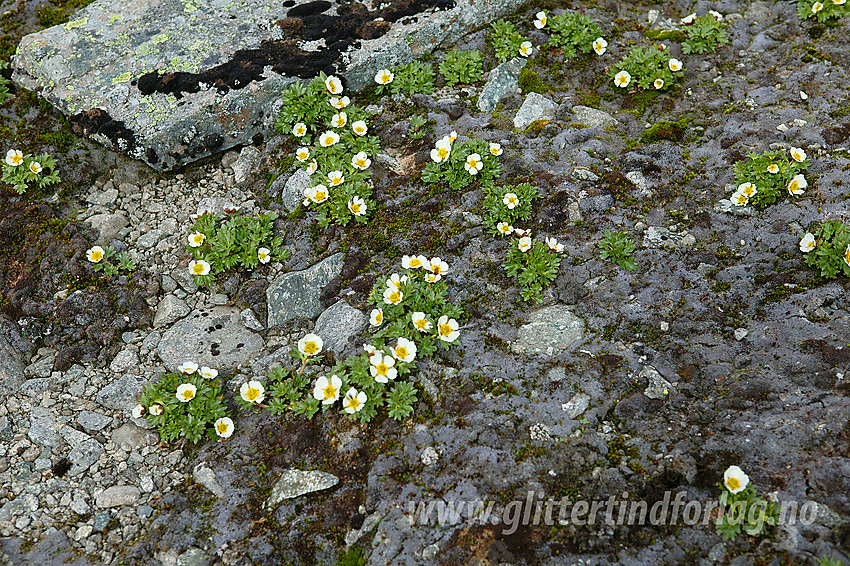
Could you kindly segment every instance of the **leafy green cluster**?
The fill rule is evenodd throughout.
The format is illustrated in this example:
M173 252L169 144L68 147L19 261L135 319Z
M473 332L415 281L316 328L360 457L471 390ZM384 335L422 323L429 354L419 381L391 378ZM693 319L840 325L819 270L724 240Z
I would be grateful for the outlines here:
M286 260L290 251L281 248L282 238L274 234L274 221L277 217L277 213L272 212L267 215L260 215L256 217L240 215L232 216L203 213L191 227L187 248L194 260L207 262L210 267L209 274L199 275L194 279L198 285L209 286L214 280L217 274L239 266L246 269L255 269L261 263L267 263L272 259ZM193 245L193 237L198 234L204 235L199 245ZM261 255L261 248L269 251Z
M184 437L195 444L204 437L214 438L218 436L213 425L219 419L227 416L219 382L214 379L206 379L196 372L188 376L178 372L168 372L158 382L145 385L139 404L146 409L145 415L148 421L157 428L162 441L169 442ZM178 388L184 384L190 384L196 388L195 396L189 401L181 401L177 395ZM161 408L161 414L156 414L155 405Z
M695 19L693 23L686 28L687 39L682 42L683 53L687 54L696 53L700 54L715 51L718 46L728 43L728 38L726 32L726 23L719 20L711 14L706 14Z
M482 186L491 186L496 178L501 174L501 166L496 156L491 153L489 142L482 140L475 139L456 142L449 142L451 149L447 158L439 162L433 161L426 166L421 177L424 182L431 184L444 182L454 190L463 190L476 180L480 182ZM476 156L483 166L474 175L466 167L469 159ZM443 138L439 143L449 138Z
M674 71L671 67L671 58L669 51L658 45L636 45L632 47L623 59L614 66L610 73L614 83L615 87L619 87L626 91L634 87L645 90L650 89L660 91L665 91L672 87L676 82L678 71ZM622 83L618 81L617 76L624 71L629 79ZM672 66L675 67L677 62L674 62Z
M350 104L348 97L343 95L341 83L338 78L321 73L306 86L301 83L294 83L283 94L283 104L274 128L301 145L296 154L298 161L311 177L312 187L305 190L305 206L316 206L318 213L317 221L325 228L331 221L343 226L353 219L358 222L367 222L367 213L375 207L369 199L372 193L372 184L369 180L371 159L381 150L378 137L368 135L368 113ZM340 172L344 181L338 185L331 184L330 174L334 172ZM360 154L363 158L364 167L355 166L354 158ZM344 117L344 125L332 123L335 116ZM335 93L328 88L328 84L339 86ZM414 82L421 79L410 78ZM323 190L314 191L317 187Z
M834 0L798 0L797 3L798 14L801 20L814 17L821 23L831 20L835 20L850 15L850 5L846 2L837 2Z
M725 488L722 483L718 486L723 490L719 498L721 513L715 523L716 532L726 540L734 540L742 531L750 536L756 537L764 535L767 527L777 524L779 517L779 506L774 502L758 496L754 485L750 482L745 489L735 494Z
M392 69L394 76L393 81L387 85L379 85L379 92L381 87L388 87L391 93L396 94L402 94L408 96L415 94L431 94L434 90L435 73L432 65L415 60L403 65Z
M480 51L476 50L457 50L456 49L448 52L439 66L439 70L445 79L447 85L452 86L459 84L470 84L480 81L483 75L483 57Z
M846 566L846 563L839 559L833 559L829 557L824 556L818 561L818 566Z
M22 163L15 165L9 164L8 159L4 160L1 180L5 183L11 185L18 194L26 193L30 183L34 183L40 189L57 183L61 180L57 169L57 161L48 154L35 155L29 154L24 154Z
M10 83L9 79L2 75L0 75L0 105L4 104L11 96L8 86ZM9 65L7 61L0 60L0 70L6 69Z
M491 24L491 30L488 34L486 40L493 50L498 61L504 62L515 57L519 54L520 47L523 42L529 41L528 38L522 36L514 24L503 19L499 19Z
M746 156L750 159L736 162L734 166L735 180L738 187L745 183L752 183L758 191L749 197L748 203L760 209L777 202L791 194L788 187L794 178L805 173L811 162L808 158L798 161L782 150L751 153Z
M525 221L531 217L533 201L540 196L537 189L528 183L522 183L517 185L489 186L484 188L486 195L484 202L485 213L484 223L493 235L506 235L507 232L500 231L497 227L501 221L511 226L518 221ZM511 195L516 197L517 203L512 207L508 204L512 202Z
M828 220L806 235L814 238L813 248L805 251L805 263L819 271L821 277L832 278L840 274L850 277L850 226L841 221ZM805 248L804 244L806 239L801 244L801 252Z
M593 49L593 41L602 35L601 27L594 21L586 15L576 12L570 12L562 15L553 15L549 17L549 37L548 42L555 47L561 47L567 59L575 57L578 51L589 54Z
M603 259L609 259L614 263L628 270L636 270L635 262L631 256L636 248L634 241L623 231L618 231L608 230L604 232L603 237L597 244L600 249L600 257Z
M95 271L102 271L105 275L110 276L116 275L121 269L130 272L135 270L137 266L136 262L127 251L116 253L113 246L105 245L100 248L103 250L103 258L97 262L91 262L92 266ZM117 262L113 263L113 258Z
M507 259L503 266L509 276L517 278L521 289L521 296L525 301L538 303L542 303L542 290L556 278L560 267L561 259L560 254L542 241L531 242L529 236L518 239L517 246L512 246Z
M428 131L427 125L428 119L417 114L415 114L410 117L408 134L411 139L420 139L424 137Z

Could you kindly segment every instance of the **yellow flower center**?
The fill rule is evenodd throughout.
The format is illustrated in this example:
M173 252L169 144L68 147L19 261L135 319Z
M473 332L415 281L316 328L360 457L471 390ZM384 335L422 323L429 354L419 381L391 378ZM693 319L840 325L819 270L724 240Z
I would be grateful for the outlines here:
M417 328L422 329L426 328L427 322L425 319L420 319L418 320L417 320L415 324L416 324Z
M410 264L411 268L417 268L421 266L421 261L417 259L413 258L415 259L411 259Z
M226 423L223 422L218 424L217 430L220 434L224 434L228 431L229 427Z
M379 375L386 376L388 371L389 371L389 367L384 363L382 362L376 366L376 370Z
M312 341L309 341L305 343L304 348L304 352L309 355L311 355L317 352L318 351L318 347L316 343Z
M267 254L263 252L260 252L259 255L259 259L265 259L267 256Z
M439 148L438 151L438 155L441 159L445 159L449 153L448 149L444 148Z
M356 132L359 133L363 132L363 127L361 126L357 126L355 129Z
M385 83L389 82L390 78L388 74L383 74L382 77L382 81Z
M401 359L405 358L408 354L407 348L400 346L396 348L396 356Z
M365 160L361 159L358 159L356 163L358 168L365 168L366 166L365 164Z
M478 167L478 163L476 160L472 159L470 159L468 163L469 163L470 168L476 168Z
M249 401L253 401L258 398L259 394L259 390L255 388L249 388L246 393L246 397Z
M734 477L730 477L727 481L727 484L730 489L730 490L734 490L740 487L740 483L738 479Z
M389 296L389 300L394 303L399 301L400 299L399 293L397 291L393 291Z
M16 165L20 164L23 160L22 156L20 156L16 154L17 155L13 155L12 160L15 165Z
M447 336L451 334L453 330L451 326L447 323L440 326L440 334L443 336Z
M382 313L378 313L375 317L375 320L377 324L381 324L383 319L383 315Z
M351 211L356 214L360 212L360 205L356 203L352 203L351 207Z
M96 262L101 260L103 255L102 253L98 251L94 251L93 253L92 251L92 260Z
M329 399L335 396L336 392L336 388L332 387L334 386L330 384L324 388L323 393L324 393L325 399Z
M321 201L325 199L326 197L325 193L322 191L317 191L315 195L315 199L318 201Z
M199 264L195 264L192 269L193 269L193 273L197 274L199 275L203 273L204 269L203 265Z
M183 393L183 398L189 400L193 398L194 394L190 389L186 389Z
M355 397L353 397L348 399L348 407L356 410L359 405L360 405L360 401Z

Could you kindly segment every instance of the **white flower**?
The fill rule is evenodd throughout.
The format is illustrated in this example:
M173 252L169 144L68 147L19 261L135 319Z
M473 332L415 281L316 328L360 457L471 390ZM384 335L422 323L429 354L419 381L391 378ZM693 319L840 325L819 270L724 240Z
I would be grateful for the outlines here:
M99 263L103 259L104 255L104 249L99 246L94 246L86 251L86 256L89 262L94 263Z
M326 405L332 404L338 400L340 396L340 389L342 386L342 380L336 375L332 375L330 379L324 376L318 378L314 387L313 393L313 397Z
M422 255L416 256L404 255L402 258L402 266L407 269L417 269L423 267L427 262L426 258Z
M431 150L430 155L432 161L439 163L447 160L450 154L452 141L447 136L437 141L434 149Z
M146 411L146 409L143 405L139 404L137 404L133 409L131 413L132 417L136 419L143 417Z
M217 377L219 373L217 369L215 369L204 366L200 368L200 374L203 378L208 379L213 379Z
M502 235L505 236L509 235L513 232L514 228L506 222L498 222L496 227L498 232Z
M545 242L551 251L559 253L563 251L565 245L558 243L556 238L552 237L546 237Z
M530 237L526 236L520 238L518 242L518 249L523 253L527 252L531 249L532 245L532 241Z
M309 190L308 198L313 202L317 203L321 203L327 200L328 196L328 188L324 185L320 184L310 189Z
M327 176L331 187L338 186L342 184L345 179L342 171L331 171Z
M768 165L767 170L769 173L774 174L778 173L780 170L779 166L776 164L772 164Z
M350 104L350 100L348 96L340 97L333 97L329 99L329 104L337 110L341 110L345 108Z
M745 195L749 198L758 193L757 187L753 183L749 182L745 182L738 186L736 192L741 193Z
M323 147L330 147L336 144L340 140L339 135L332 131L327 131L320 136L320 145Z
M717 21L723 21L723 15L718 12L714 10L709 10L709 14L714 17Z
M607 51L608 42L604 38L600 37L593 41L593 48L597 55L602 55Z
M547 16L545 12L541 11L536 14L536 18L534 22L534 26L538 29L544 28L547 22Z
M441 280L441 274L430 273L430 272L425 274L425 278L426 282L431 283L435 283Z
M261 246L258 250L258 259L260 263L265 264L269 263L271 259L271 253L269 249Z
M800 251L804 253L808 253L816 247L816 241L813 234L807 232L801 240L799 244Z
M531 42L527 41L521 44L519 48L520 55L524 57L529 57L533 54L534 50L532 46Z
M439 257L432 257L425 265L425 269L430 272L434 274L440 275L448 272L449 268L448 264Z
M383 355L381 351L377 351L374 355L370 357L370 373L377 383L386 383L390 380L395 380L397 376L397 369L393 367L396 361L391 356Z
M303 123L296 123L293 127L292 132L294 136L299 137L303 137L307 132L307 126Z
M33 174L37 174L41 172L42 171L42 167L40 163L36 161L32 161L29 165L29 169Z
M745 194L741 192L737 191L729 198L733 205L739 206L743 206L747 205L749 201L749 197Z
M352 125L353 130L356 135L360 136L364 136L368 131L367 124L362 120L358 120L360 121L355 121Z
M413 361L417 352L417 347L415 343L405 338L399 337L396 345L393 349L392 354L397 360L409 363Z
M749 478L740 467L733 465L728 468L724 473L723 485L733 494L737 494L746 489L749 482Z
M178 371L185 375L191 375L196 373L198 369L198 364L190 361L186 361L178 367Z
M348 200L347 206L349 210L353 215L357 216L361 216L366 214L366 207L364 199L359 196L355 196Z
M189 262L189 269L192 274L196 276L202 276L207 275L210 271L211 267L209 263L204 260L193 260Z
M297 346L299 351L302 355L311 356L317 355L322 351L323 345L323 340L317 334L309 333L301 338L298 342Z
M393 305L398 304L402 301L404 296L402 292L395 288L387 288L383 294L383 300L385 304Z
M188 235L188 245L191 247L196 248L200 246L204 243L206 236L202 233L196 232Z
M802 162L807 159L807 155L804 150L800 148L793 147L790 149L790 153L793 160L797 162Z
M787 189L790 194L796 196L802 195L805 191L803 189L807 188L807 182L803 174L799 174L794 176L788 184Z
M149 408L149 413L155 416L158 416L162 414L164 410L161 404L152 404Z
M189 402L195 397L197 389L196 386L190 383L184 383L179 385L176 391L176 396L179 401L184 402Z
M367 399L367 395L363 392L359 392L354 388L350 388L346 394L343 400L344 411L349 414L361 411Z
M673 58L671 58L668 63L668 65L669 69L673 72L677 72L683 69L683 63L677 59Z
M352 166L360 170L365 170L371 165L371 161L368 156L365 152L359 152L352 157Z
M229 438L233 434L234 428L234 424L232 420L228 417L221 417L215 421L214 426L217 435L221 438Z
M617 87L623 88L627 87L630 83L631 79L631 75L626 71L624 70L617 73L614 78L615 83Z
M8 150L5 158L5 162L12 167L16 167L21 164L24 160L23 153L18 150L12 149Z
M695 13L692 13L687 16L681 19L679 23L687 25L694 23L697 17Z
M492 156L499 156L503 154L503 150L500 144L494 142L490 142L489 145L489 150Z
M817 14L819 12L823 9L823 5L820 1L816 1L812 6L811 10L813 14Z
M661 78L657 78L653 83L654 89L659 90L664 87L664 80Z
M421 332L426 332L432 328L432 324L426 317L425 313L417 311L411 314L411 319L415 328Z
M392 82L395 75L387 69L383 69L379 70L375 76L375 82L380 85L384 85L388 84Z
M468 156L464 165L465 170L467 171L472 175L476 175L483 167L483 163L479 154L477 153L473 153Z
M832 0L834 5L844 5L846 1L847 0Z
M388 288L394 288L400 290L402 286L409 280L408 276L401 276L397 273L393 273L387 280L386 283Z
M377 350L373 345L369 344L365 344L364 343L363 348L370 357L375 354Z
M446 137L449 141L451 143L452 143L457 139L458 135L456 131L452 130Z
M438 333L440 340L447 342L454 342L459 336L458 325L457 321L444 315L439 318L438 323Z
M849 266L850 266L850 244L848 244L843 257L845 263Z
M317 161L313 158L305 171L307 172L308 176L312 175L316 171L318 166Z
M532 230L528 229L515 228L514 231L515 235L521 238L524 237L529 236L531 235L531 231Z
M305 147L299 147L296 152L296 158L299 162L303 162L310 158L310 153L309 148Z
M514 193L510 192L505 194L503 198L503 202L509 210L512 210L519 205L519 201L518 196Z
M243 384L240 388L240 397L246 402L260 404L264 399L264 387L260 381L252 380Z
M331 75L326 78L325 83L326 88L330 94L341 94L343 90L342 83L340 79L335 76Z
M341 112L336 114L332 117L331 122L332 127L339 128L344 127L347 122L347 112Z
M384 314L381 308L376 308L371 311L370 316L370 324L377 327L383 324L384 318Z

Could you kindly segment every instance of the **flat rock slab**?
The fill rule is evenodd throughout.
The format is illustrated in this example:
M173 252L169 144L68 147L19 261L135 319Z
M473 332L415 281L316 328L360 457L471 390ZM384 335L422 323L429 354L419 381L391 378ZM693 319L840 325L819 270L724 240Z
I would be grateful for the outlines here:
M351 338L365 329L369 323L369 319L364 313L350 305L345 300L340 300L322 313L316 321L314 332L323 339L324 348L337 354L343 353Z
M516 92L519 87L519 77L522 70L525 66L527 62L527 58L518 57L503 63L492 69L486 83L483 88L478 100L477 105L480 110L486 112L494 111L503 96L511 92Z
M279 110L281 91L298 78L312 78L322 71L346 76L348 88L359 89L371 82L378 69L405 63L445 43L449 43L520 6L520 0L430 0L343 4L329 1L266 2L259 0L212 1L184 0L98 0L77 13L72 21L23 37L13 62L13 81L43 97L68 116L79 130L105 145L149 164L159 171L167 171L270 133Z
M553 120L559 106L546 97L534 92L530 92L514 117L514 125L517 130L522 131L538 120Z
M267 289L268 326L272 327L297 318L316 319L323 311L322 305L319 299L321 289L340 274L343 264L343 253L337 253L304 270L287 273L276 278Z
M257 356L264 346L264 341L259 335L247 329L242 322L239 309L219 305L211 309L196 310L164 332L158 346L158 354L167 368L173 371L186 361L192 361L202 366L220 369L232 369L240 366Z
M584 337L584 321L573 313L570 308L560 305L556 305L537 310L529 315L529 322L519 328L517 338L512 347L514 352L524 354L535 354L556 355L568 351L573 344Z
M318 471L305 471L294 469L290 469L285 471L273 488L266 505L269 509L286 499L292 499L310 493L330 488L336 485L340 481L337 477L329 473Z
M130 505L136 502L140 495L140 490L134 486L122 485L124 486L113 486L97 494L96 499L96 505L101 508L109 508Z

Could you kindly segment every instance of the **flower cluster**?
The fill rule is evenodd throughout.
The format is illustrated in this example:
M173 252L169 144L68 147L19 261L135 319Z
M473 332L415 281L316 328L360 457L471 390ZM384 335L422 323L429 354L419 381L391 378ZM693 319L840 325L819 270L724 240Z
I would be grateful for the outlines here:
M561 262L561 254L565 247L553 237L547 237L543 240L533 241L530 230L523 230L515 229L514 233L518 238L516 245L512 245L504 266L508 275L517 278L521 289L521 296L525 301L542 303L542 290L551 283L557 276Z
M721 490L719 501L720 514L715 523L716 530L726 540L734 540L742 531L748 535L755 537L765 535L768 527L776 524L779 517L779 507L775 501L770 501L758 496L754 486L745 472L738 465L732 465L724 472L723 480L718 486Z
M422 174L422 180L428 183L446 182L452 189L461 190L470 185L474 180L478 180L484 187L492 185L495 178L501 174L501 167L497 158L504 153L501 144L479 140L469 140L457 141L457 135L454 131L437 141L430 154L432 162L428 164Z
M434 89L435 72L432 65L418 61L414 61L391 69L383 69L378 71L374 79L377 86L376 90L379 95L389 93L410 96L414 94L431 94Z
M759 208L775 203L787 196L797 197L803 194L808 185L804 173L811 162L802 148L791 148L788 153L781 151L769 151L759 154L748 154L749 161L742 160L735 164L736 189L730 199L733 204L740 206L751 204Z
M850 226L841 221L828 220L805 234L799 244L800 251L805 254L804 263L820 271L820 277L829 278L836 277L839 273L850 277Z
M664 45L634 45L623 59L612 68L611 75L615 86L619 89L631 91L638 89L664 91L672 87L683 68L682 62L670 56L669 52Z
M283 93L283 104L275 128L282 133L290 135L299 146L295 154L296 159L311 178L311 185L304 190L304 206L318 209L317 221L324 227L332 221L345 226L351 219L365 223L368 210L374 207L369 201L373 188L369 180L371 159L379 150L378 138L368 135L369 129L364 112L351 104L350 97L343 95L343 85L339 78L321 73L306 86L296 82ZM385 68L377 73L376 82L387 87L394 82L394 74Z
M586 15L576 12L570 12L560 15L554 15L547 19L545 13L539 12L535 21L535 25L538 29L547 28L549 36L548 43L563 50L564 56L568 59L575 57L578 52L587 53L593 51L598 55L605 53L608 44L602 36L602 31L600 26Z
M506 236L514 232L514 225L519 221L526 221L531 217L533 200L539 197L537 188L533 187L528 183L523 183L516 185L509 185L485 187L486 196L484 202L486 212L484 223L493 235Z
M26 192L30 183L34 183L39 189L59 182L60 178L56 166L56 160L47 154L38 155L26 154L16 149L9 149L6 154L2 167L2 182L9 184L19 195Z
M835 20L850 15L850 4L845 0L807 0L798 0L797 4L798 14L802 21L808 18L816 18L818 22L825 22L831 20Z
M103 271L105 275L110 276L117 274L122 269L131 273L137 266L136 262L127 251L116 253L112 247L108 245L100 246L96 245L86 250L86 257L89 263L93 264L92 266L95 271ZM113 263L112 258L117 259L117 263Z
M491 30L486 38L487 42L492 48L498 61L504 62L517 56L521 52L522 46L526 44L530 48L531 45L528 38L522 36L517 29L516 25L503 19L499 19L491 24ZM538 17L535 21L535 27L542 21L545 26L546 16L544 12L539 12Z
M144 386L139 404L132 410L132 416L136 418L144 417L158 429L161 440L167 442L184 438L195 444L205 436L212 438L227 438L232 435L234 428L233 421L228 417L222 397L220 385L217 380L218 370L207 367L199 367L197 363L188 361L179 366L178 371L166 373L158 382Z
M189 270L199 285L210 286L215 275L238 266L247 269L256 269L259 265L268 263L274 258L285 259L288 255L288 250L281 250L282 238L274 235L274 221L277 217L276 213L254 217L238 215L234 216L224 216L205 213L198 218L186 238L187 249L193 258L189 264Z

